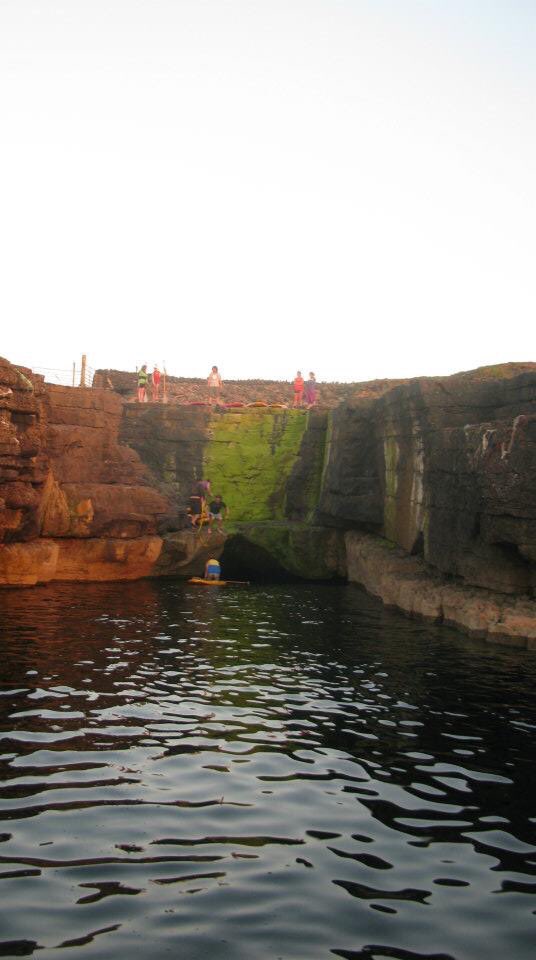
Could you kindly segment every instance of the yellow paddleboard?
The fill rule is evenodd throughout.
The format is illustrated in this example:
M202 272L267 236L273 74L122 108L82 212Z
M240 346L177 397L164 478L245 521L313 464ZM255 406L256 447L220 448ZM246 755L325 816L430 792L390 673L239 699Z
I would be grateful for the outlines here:
M250 583L247 581L221 580L210 580L198 577L193 577L188 580L188 583L199 585L214 586L218 586L222 585L233 584L247 585Z
M227 581L223 580L210 580L202 578L197 577L193 577L187 581L192 584L213 586L226 585Z

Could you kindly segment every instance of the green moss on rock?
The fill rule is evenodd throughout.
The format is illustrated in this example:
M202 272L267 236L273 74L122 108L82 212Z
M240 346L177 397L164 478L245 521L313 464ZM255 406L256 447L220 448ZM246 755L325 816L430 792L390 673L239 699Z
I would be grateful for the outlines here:
M306 427L307 417L299 410L275 410L260 408L213 414L209 426L209 438L204 457L204 475L211 479L213 493L221 493L230 511L231 518L236 521L283 520L285 513L286 485L295 463Z

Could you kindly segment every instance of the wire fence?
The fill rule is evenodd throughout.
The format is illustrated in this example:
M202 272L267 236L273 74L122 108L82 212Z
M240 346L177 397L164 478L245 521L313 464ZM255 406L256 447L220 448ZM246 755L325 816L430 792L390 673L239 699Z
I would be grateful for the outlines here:
M45 383L75 387L83 387L87 388L92 387L95 370L86 361L84 356L79 362L75 362L68 368L52 368L36 364L31 365L31 369L34 373L44 376Z

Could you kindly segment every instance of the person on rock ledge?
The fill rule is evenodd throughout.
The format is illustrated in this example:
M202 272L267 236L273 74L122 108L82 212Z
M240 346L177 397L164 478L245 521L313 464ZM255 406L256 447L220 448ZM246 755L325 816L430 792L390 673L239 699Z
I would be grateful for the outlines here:
M215 519L218 523L221 532L223 529L223 524L224 514L226 519L227 519L229 512L227 506L220 495L216 495L213 501L209 505L209 532L211 532L212 525Z
M158 402L160 398L160 387L161 375L159 369L155 363L151 378L152 382L152 398L153 402Z
M214 365L207 379L208 387L208 398L211 405L220 403L220 401L223 382L218 370L218 367Z
M189 501L187 513L193 528L199 528L203 526L205 518L208 520L206 499L205 494L199 483L194 483Z
M147 366L145 363L138 372L137 379L137 396L138 402L147 402L147 387L148 379Z
M298 371L294 380L293 387L294 392L293 405L295 407L301 407L303 402L304 382L303 377L301 371Z
M308 380L305 384L304 391L304 397L306 407L311 407L315 405L317 397L317 391L315 374L310 371Z

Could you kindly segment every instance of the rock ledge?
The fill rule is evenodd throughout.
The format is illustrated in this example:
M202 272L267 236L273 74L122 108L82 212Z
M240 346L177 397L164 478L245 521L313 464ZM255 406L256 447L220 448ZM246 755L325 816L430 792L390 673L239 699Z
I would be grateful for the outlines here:
M377 536L350 530L345 535L348 580L358 583L388 606L396 607L407 614L454 626L462 631L491 643L507 644L536 651L536 603L526 598L517 598L445 579L433 573L421 558L409 555L388 541Z

